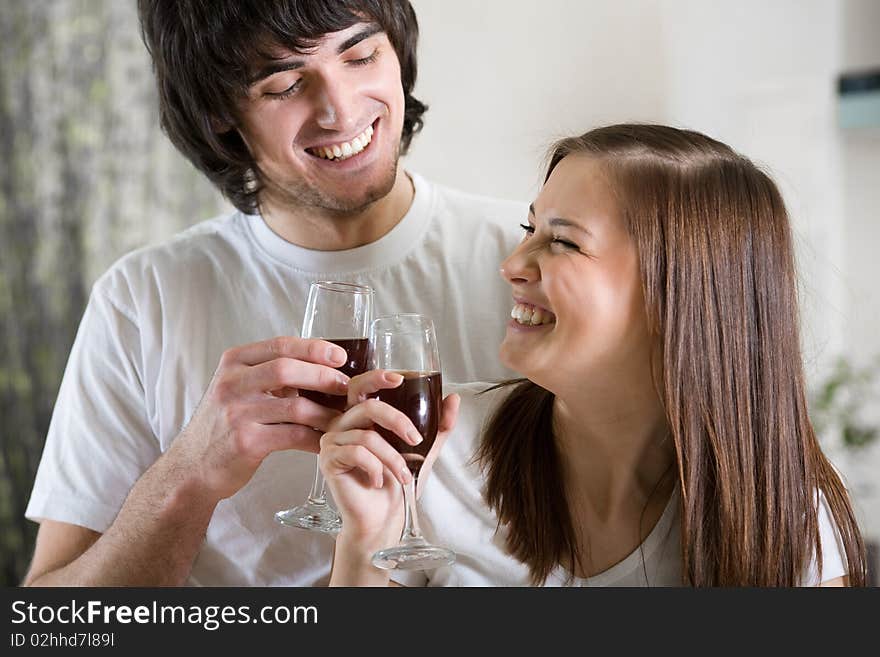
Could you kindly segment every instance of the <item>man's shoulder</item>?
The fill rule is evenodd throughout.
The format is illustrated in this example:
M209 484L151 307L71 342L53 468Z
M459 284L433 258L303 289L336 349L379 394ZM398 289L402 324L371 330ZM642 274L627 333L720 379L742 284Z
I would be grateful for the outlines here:
M471 219L477 217L509 228L511 223L518 219L522 220L528 211L528 203L524 201L490 196L467 191L445 185L435 181L431 181L437 201L436 208L437 212L444 212L465 219Z
M199 222L157 243L140 247L121 256L95 281L95 289L110 294L115 290L145 281L160 283L164 281L174 281L182 285L201 267L221 267L240 255L241 250L249 248L246 236L246 217L237 211L232 211Z

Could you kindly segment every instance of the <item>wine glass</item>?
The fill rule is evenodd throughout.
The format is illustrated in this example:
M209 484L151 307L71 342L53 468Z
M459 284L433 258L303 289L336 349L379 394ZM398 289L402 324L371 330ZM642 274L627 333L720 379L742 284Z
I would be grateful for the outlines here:
M379 551L372 556L373 565L382 569L424 570L452 564L457 556L448 548L429 544L421 535L417 515L415 490L420 469L436 438L440 417L442 397L442 376L434 326L430 318L416 314L399 314L378 318L372 322L370 331L369 368L396 371L405 378L397 388L380 390L374 396L406 414L423 437L423 441L415 446L406 443L393 432L377 426L377 430L404 458L413 476L409 484L404 485L405 521L399 544Z
M322 280L310 286L301 335L305 338L322 338L345 349L348 357L346 362L337 369L350 377L367 371L368 331L372 318L373 290L368 286ZM277 512L275 518L280 524L333 534L341 530L341 519L337 511L330 506L325 497L325 485L316 456L315 478L307 499L302 505ZM345 410L347 397L300 389L298 394L324 406L341 411Z

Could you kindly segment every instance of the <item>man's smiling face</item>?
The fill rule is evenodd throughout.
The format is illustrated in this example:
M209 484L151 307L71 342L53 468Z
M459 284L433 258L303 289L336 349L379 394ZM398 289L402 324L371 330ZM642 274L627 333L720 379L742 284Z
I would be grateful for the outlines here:
M258 63L253 72L248 97L241 104L239 130L260 170L265 187L263 198L279 205L307 206L340 214L355 214L389 193L395 183L404 115L404 96L398 57L387 36L377 24L365 22L324 36L305 54L276 49L275 59Z

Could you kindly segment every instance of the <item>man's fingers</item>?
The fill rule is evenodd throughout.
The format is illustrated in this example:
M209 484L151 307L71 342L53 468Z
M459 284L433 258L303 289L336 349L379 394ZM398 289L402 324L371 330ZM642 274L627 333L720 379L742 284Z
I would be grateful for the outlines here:
M366 400L369 396L383 389L394 388L399 386L403 381L403 376L396 372L385 370L372 370L351 378L348 387L348 400L347 407L351 407Z
M250 420L260 424L292 423L299 424L325 432L330 426L331 422L340 416L340 412L316 403L305 397L295 395L289 397L275 398L267 396L263 399L248 404L246 408Z
M250 365L255 365L279 358L287 358L306 361L338 368L346 362L347 355L344 349L330 342L319 339L310 339L291 336L280 336L275 338L233 348L223 353L223 360L230 364L235 363Z
M244 394L276 390L283 387L314 390L333 395L343 396L347 395L348 379L346 375L331 367L284 357L261 363L241 370L241 390Z
M268 453L276 451L292 449L314 453L318 453L320 449L320 443L321 433L305 425L293 424L277 424L273 425L262 425L257 431L261 447Z

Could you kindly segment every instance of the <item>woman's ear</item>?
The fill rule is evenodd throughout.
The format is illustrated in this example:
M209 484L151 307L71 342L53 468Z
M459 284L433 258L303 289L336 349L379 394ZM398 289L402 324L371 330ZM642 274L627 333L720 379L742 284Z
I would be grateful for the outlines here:
M212 131L216 134L223 134L230 131L233 128L232 124L220 118L215 116L210 116L210 123Z

